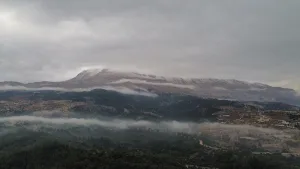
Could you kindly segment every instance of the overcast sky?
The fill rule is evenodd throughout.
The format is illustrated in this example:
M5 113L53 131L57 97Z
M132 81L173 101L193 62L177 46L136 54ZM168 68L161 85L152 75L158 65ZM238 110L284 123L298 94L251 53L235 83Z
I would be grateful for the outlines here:
M80 70L92 67L104 67L129 71L137 71L169 76L226 78L268 83L272 85L286 86L295 88L300 87L300 0L294 0L156 0L0 0L0 81L9 80L15 80L25 82L31 81L48 80L54 81L67 79L77 74Z

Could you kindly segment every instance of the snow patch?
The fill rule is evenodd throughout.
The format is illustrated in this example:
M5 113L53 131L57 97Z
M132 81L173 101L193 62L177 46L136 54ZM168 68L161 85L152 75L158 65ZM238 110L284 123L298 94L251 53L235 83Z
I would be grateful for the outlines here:
M96 75L102 71L102 69L87 69L89 70L85 70L78 75L77 78L92 77Z

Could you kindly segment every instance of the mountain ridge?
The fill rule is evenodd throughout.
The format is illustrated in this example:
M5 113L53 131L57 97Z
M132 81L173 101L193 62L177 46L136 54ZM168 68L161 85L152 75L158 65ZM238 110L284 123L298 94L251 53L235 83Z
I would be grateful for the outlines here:
M19 88L22 90L31 89L31 90L43 88L50 90L55 90L55 88L60 88L68 90L75 89L82 89L107 87L107 86L115 88L122 87L137 91L141 90L156 93L172 93L192 95L207 98L212 98L245 101L263 101L282 102L299 105L300 101L300 97L295 90L286 88L272 86L260 83L253 83L232 79L197 78L191 78L169 77L159 76L148 74L143 74L135 72L124 72L107 69L89 69L81 72L76 76L68 80L57 82L46 81L27 83L23 83L10 81L0 82L0 90L14 90Z

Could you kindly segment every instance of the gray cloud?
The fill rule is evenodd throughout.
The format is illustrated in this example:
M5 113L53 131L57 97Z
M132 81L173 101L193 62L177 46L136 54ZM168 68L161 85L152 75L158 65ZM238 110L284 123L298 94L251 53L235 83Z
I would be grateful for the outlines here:
M72 77L83 68L95 66L146 72L171 76L230 78L252 81L265 82L274 85L297 88L300 81L300 77L298 76L300 59L300 22L298 18L300 9L300 1L284 1L277 0L255 1L216 1L206 0L202 1L194 0L187 1L175 0L156 0L150 1L130 0L126 1L108 0L67 0L63 1L55 0L8 1L0 0L0 69L1 73L0 80L34 81L41 80L62 80Z

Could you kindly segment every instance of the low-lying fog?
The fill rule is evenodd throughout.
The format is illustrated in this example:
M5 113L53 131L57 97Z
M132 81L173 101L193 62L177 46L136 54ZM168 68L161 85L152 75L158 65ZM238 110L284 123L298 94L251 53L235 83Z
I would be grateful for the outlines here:
M84 128L90 131L97 130L97 128L103 128L117 130L123 130L135 128L144 129L151 129L162 132L168 132L172 133L179 132L189 134L206 136L219 142L230 144L245 139L249 141L258 142L262 144L272 145L276 147L276 145L282 146L288 142L293 142L296 148L300 147L298 140L300 137L300 132L297 130L279 130L268 128L263 128L246 125L231 125L216 123L199 123L171 121L162 121L158 122L139 120L117 119L112 119L101 117L84 117L74 114L71 115L71 117L57 116L57 112L36 112L22 116L18 116L0 117L0 138L11 132L16 132L16 129L26 129L32 131L67 131L76 128ZM90 133L89 137L93 137L98 132L88 132ZM89 133L83 133L86 135Z
M118 86L100 86L88 88L75 88L69 89L65 88L53 87L46 87L34 88L30 88L22 86L15 86L3 85L5 86L0 86L0 91L51 91L70 92L82 92L91 91L97 89L101 89L109 91L112 91L124 94L131 95L137 95L151 97L157 97L158 95L154 93L152 93L143 88L135 88L138 90L134 90L126 87Z

